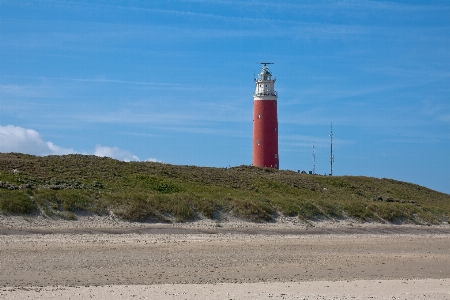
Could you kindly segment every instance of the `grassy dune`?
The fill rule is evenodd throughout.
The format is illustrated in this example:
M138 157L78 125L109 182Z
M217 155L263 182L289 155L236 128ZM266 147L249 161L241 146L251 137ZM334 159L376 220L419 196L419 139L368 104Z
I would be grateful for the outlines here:
M258 222L271 221L279 214L295 216L304 221L312 220L353 218L365 221L424 224L437 224L450 221L450 195L434 191L418 185L387 179L380 179L357 176L326 176L299 174L295 172L244 166L229 168L213 168L190 166L180 166L149 162L123 162L111 159L82 155L49 156L40 157L16 153L0 154L0 212L4 214L42 214L49 217L75 219L77 212L88 212L96 214L114 214L126 220L141 221L152 220L163 221L172 220L183 221L194 220L202 216L214 219L222 211L250 221Z

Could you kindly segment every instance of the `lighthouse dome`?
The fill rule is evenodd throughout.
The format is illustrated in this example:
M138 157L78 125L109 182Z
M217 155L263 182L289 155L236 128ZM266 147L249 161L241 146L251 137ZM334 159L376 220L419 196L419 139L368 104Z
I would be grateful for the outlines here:
M265 64L258 75L258 80L271 80L271 77L272 75L269 70L267 66Z

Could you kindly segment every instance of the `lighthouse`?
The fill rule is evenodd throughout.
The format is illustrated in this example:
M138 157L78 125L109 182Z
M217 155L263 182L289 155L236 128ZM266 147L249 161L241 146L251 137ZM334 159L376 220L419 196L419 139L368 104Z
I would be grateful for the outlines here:
M253 96L254 103L253 120L253 149L252 166L265 167L279 169L278 141L278 130L277 107L277 93L274 89L274 84L276 80L271 74L267 65L272 64L273 63L261 63L263 66L255 81L256 87Z

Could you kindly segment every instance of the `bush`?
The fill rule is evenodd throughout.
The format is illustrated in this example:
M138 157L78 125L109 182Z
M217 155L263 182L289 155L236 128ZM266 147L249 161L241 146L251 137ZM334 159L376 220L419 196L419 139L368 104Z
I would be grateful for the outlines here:
M344 208L347 215L349 217L358 219L362 221L367 221L374 220L375 216L373 210L376 208L372 205L367 204L369 203L360 202L355 200L356 201L352 201L345 204Z
M167 179L162 178L143 174L138 174L129 176L129 181L131 185L139 188L143 188L155 191L164 194L176 193L181 191L180 187L174 183Z
M36 203L31 200L29 196L21 191L13 190L0 190L0 211L5 213L18 214L27 214L36 213L37 209Z
M36 203L42 210L46 215L50 216L54 214L54 212L59 210L60 202L59 198L57 196L56 192L53 190L47 189L46 189L38 191L34 196L34 199Z
M321 211L311 202L305 201L303 201L299 203L299 217L306 220L311 220L316 219L322 215Z
M214 213L222 208L221 207L220 203L216 200L212 199L199 199L197 200L193 200L194 202L193 207L198 211L205 217L211 219L214 217Z
M92 201L89 197L76 190L64 190L58 192L58 197L63 209L64 210L72 212L87 210L88 210L89 206Z
M275 209L268 201L260 200L246 200L234 199L230 204L231 212L233 215L255 222L268 221L272 220L275 213Z
M331 218L339 218L343 217L342 209L339 203L334 201L327 201L321 200L317 202L317 205L321 210L324 215Z
M189 199L186 195L180 194L176 194L172 195L149 195L149 202L153 208L161 214L171 215L177 219L177 221L185 221L194 219L196 215L190 204L188 203Z
M118 206L114 211L117 216L123 219L133 221L142 221L151 217L157 217L146 197L138 194L139 195L134 195L126 196L122 199L114 197L113 201L117 203L124 203Z

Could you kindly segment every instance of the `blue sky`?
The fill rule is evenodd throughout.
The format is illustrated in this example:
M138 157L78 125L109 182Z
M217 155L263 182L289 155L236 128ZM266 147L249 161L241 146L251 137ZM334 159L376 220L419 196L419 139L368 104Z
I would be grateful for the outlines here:
M330 124L333 123L335 161L333 171L335 175L363 175L411 182L450 194L450 2L446 1L207 1L100 1L0 0L0 152L20 152L41 155L76 153L103 155L123 160L150 160L173 164L221 167L251 164L254 76L260 69L259 61L275 62L269 67L277 79L280 169L312 170L312 143L316 144L316 173L323 174L330 172Z

